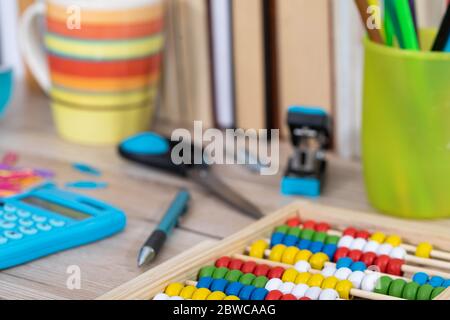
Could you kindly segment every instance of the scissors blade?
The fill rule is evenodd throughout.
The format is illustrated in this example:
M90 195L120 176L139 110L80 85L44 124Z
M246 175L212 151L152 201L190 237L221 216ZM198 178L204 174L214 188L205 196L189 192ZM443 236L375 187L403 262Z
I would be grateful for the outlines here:
M211 192L218 198L232 206L240 211L244 214L250 217L258 219L264 217L264 216L260 209L233 190L214 174L210 170L197 168L189 171L188 174L189 178L198 184L203 186L207 190Z

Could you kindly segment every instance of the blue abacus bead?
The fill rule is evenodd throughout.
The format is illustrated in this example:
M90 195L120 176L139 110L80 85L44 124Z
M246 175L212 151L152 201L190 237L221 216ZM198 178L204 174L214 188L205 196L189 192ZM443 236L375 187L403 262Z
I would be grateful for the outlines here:
M245 286L238 282L233 282L235 283L230 283L225 290L225 294L228 296L239 296L241 289Z
M324 244L321 242L315 242L311 243L309 250L314 254L321 252L323 248Z
M434 288L441 287L445 280L444 278L438 276L432 276L428 283L429 284Z
M353 262L354 261L350 258L346 257L339 259L336 264L336 268L338 269L345 268L350 268L352 266Z
M197 288L203 288L210 289L211 286L214 280L213 278L209 277L202 277L204 278L200 278L197 284Z
M292 235L286 235L283 240L283 244L287 246L288 247L295 246L297 243L299 239L296 236Z
M366 264L360 261L357 261L352 264L350 268L353 272L358 271L365 271L367 268Z
M228 281L224 279L217 279L213 281L210 287L210 290L213 292L217 291L224 292L225 292L225 289L228 284Z
M256 288L258 289L254 290L252 294L250 299L254 301L261 301L265 300L266 297L269 291L267 289L263 288Z
M309 249L310 245L311 247L311 241L309 240L304 239L300 240L300 241L297 246L300 250L304 250Z
M330 261L332 261L335 253L337 250L337 245L333 244L328 244L326 245L325 245L322 251L324 253L329 257Z
M252 293L255 291L256 287L251 285L249 285L242 288L242 290L240 292L238 297L242 300L250 300Z
M273 247L280 244L283 244L283 240L285 236L285 234L277 232L275 233L273 233L271 239L271 247Z
M442 285L442 287L446 288L450 287L450 279L448 280L446 280Z
M418 272L420 273L416 273L413 277L413 281L420 285L421 286L427 284L429 278L428 274L427 274L423 272Z

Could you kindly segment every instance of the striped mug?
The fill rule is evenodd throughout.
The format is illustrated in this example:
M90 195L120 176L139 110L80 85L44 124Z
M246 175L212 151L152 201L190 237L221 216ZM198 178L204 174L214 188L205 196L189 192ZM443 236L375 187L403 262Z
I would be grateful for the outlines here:
M151 116L160 78L163 43L164 6L162 0L48 0L36 2L22 16L20 31L20 41L24 57L32 73L42 88L51 98L51 106L57 129L61 136L71 141L87 144L114 144L126 137L147 129ZM43 36L34 30L43 21Z

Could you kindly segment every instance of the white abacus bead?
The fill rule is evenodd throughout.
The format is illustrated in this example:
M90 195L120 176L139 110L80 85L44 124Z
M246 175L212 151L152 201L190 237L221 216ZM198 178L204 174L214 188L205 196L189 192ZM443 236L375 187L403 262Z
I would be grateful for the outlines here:
M344 236L339 240L338 244L338 248L344 247L349 248L352 243L354 240L354 238L350 236Z
M370 252L377 253L378 249L380 246L380 244L378 242L374 241L369 241L365 246L362 251L365 253Z
M168 295L163 293L160 293L156 295L153 299L154 300L169 300L169 296Z
M295 296L295 297L299 299L305 296L306 291L309 289L309 286L305 284L298 284L300 285L296 285L294 289L292 290L291 294Z
M359 289L361 288L361 284L363 280L365 277L365 273L361 271L354 271L348 278L348 280L352 282L354 288Z
M269 291L279 290L277 289L283 284L282 280L277 278L272 278L274 279L270 279L266 284L265 289Z
M184 300L182 297L178 296L173 296L168 299L170 300Z
M379 278L380 278L380 275L376 273L372 273L367 275L366 275L362 281L361 285L361 289L364 291L370 292L374 292L375 289Z
M334 276L340 280L347 280L350 275L351 275L352 271L351 269L344 267L339 269L335 272Z
M319 300L337 300L339 297L339 295L337 291L333 289L326 289L322 291L319 297Z
M322 289L318 287L310 287L305 293L305 297L307 297L311 299L312 300L318 300L321 293L322 293Z
M322 275L326 278L330 277L334 275L336 271L336 268L333 266L326 266L321 272Z
M311 264L310 266L309 262L302 260L301 260L297 262L294 267L295 269L296 270L301 273L304 272L309 272L311 268Z
M391 251L390 256L390 257L396 259L400 259L404 260L405 259L407 254L406 250L402 247L396 247Z
M393 250L393 246L389 244L385 243L381 245L380 245L377 251L377 254L378 256L382 255L386 255L390 256L391 251Z
M278 289L280 291L284 294L290 294L295 287L296 286L295 283L290 282L286 282L282 284Z
M367 240L362 238L356 238L352 243L349 248L351 250L357 250L362 251L366 244L367 244Z

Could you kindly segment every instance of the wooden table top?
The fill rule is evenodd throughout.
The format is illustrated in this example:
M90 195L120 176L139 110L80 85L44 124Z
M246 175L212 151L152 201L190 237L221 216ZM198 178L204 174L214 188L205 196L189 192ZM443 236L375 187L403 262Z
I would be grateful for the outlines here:
M136 255L141 245L148 236L181 186L188 187L192 194L189 214L185 216L153 265L157 265L205 240L220 239L233 233L253 222L209 195L206 191L191 183L159 172L142 168L126 162L118 157L114 147L86 147L65 142L56 135L52 122L47 98L22 88L15 95L13 102L4 119L0 121L0 152L15 151L20 155L20 164L25 166L47 168L55 171L57 181L62 183L87 178L71 168L73 162L84 162L101 169L103 173L101 180L109 183L108 189L91 191L87 193L123 209L128 216L128 225L123 233L97 243L60 253L14 268L0 272L0 299L92 299L130 280L153 266L141 270L136 267ZM219 166L214 169L225 181L260 207L267 214L296 199L280 196L279 184L283 169L291 150L287 143L281 146L281 169L278 175L265 177L253 174L240 166ZM317 202L339 207L375 212L368 204L365 195L359 162L345 161L331 154L328 181L324 194ZM81 270L81 290L68 290L66 283L68 278L67 267L77 265ZM430 224L450 225L450 221L426 222Z

